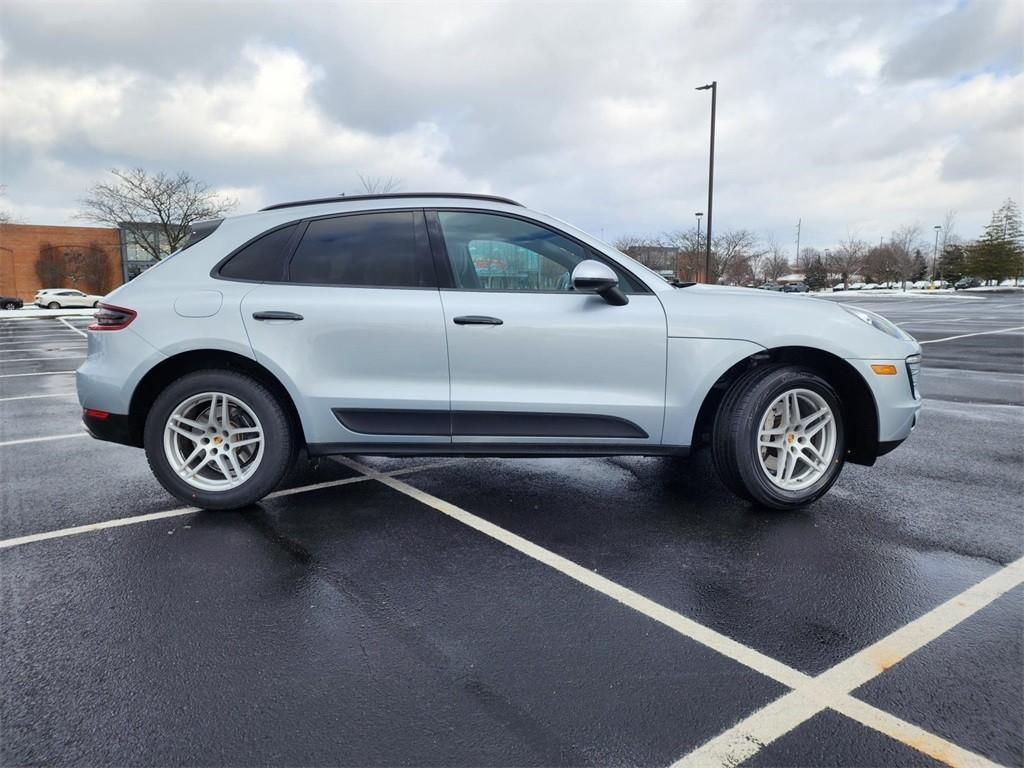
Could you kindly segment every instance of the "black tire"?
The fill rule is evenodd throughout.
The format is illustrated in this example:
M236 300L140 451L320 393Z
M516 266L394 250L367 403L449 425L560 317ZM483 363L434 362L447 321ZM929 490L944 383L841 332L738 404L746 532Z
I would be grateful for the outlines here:
M3 304L3 310L14 310L18 308L16 303L12 302L7 302Z
M47 304L47 308L50 309L60 309L61 305L57 302L56 301L52 301Z
M781 510L799 508L815 501L827 492L839 476L845 460L845 440L841 401L832 386L815 372L796 366L777 365L754 368L738 379L730 389L718 409L713 427L712 452L716 471L723 484L739 496L767 508ZM836 427L836 444L829 468L813 485L797 490L786 490L775 485L762 468L759 456L758 434L761 419L779 396L792 389L808 389L819 395L831 409Z
M94 301L92 305L93 308L98 308L99 303L98 301Z
M189 504L208 510L228 510L242 508L258 501L275 489L290 470L296 454L296 431L285 409L272 392L257 380L235 371L212 369L194 372L175 381L160 393L147 415L144 431L144 446L151 469L163 487L173 495ZM177 406L192 395L212 391L225 393L241 400L255 413L264 430L263 457L253 475L240 486L224 491L203 490L193 487L175 473L164 452L163 435L167 419Z

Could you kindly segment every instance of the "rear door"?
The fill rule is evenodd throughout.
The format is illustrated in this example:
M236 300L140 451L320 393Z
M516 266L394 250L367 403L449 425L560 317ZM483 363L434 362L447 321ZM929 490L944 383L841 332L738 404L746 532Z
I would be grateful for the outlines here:
M445 254L442 292L450 360L453 444L498 444L573 445L585 452L587 445L647 445L661 443L664 415L667 338L666 320L661 301L638 279L611 262L630 301L625 306L613 306L597 295L573 292L570 278L574 266L586 258L604 258L566 235L524 217L480 211L444 210L429 213L434 248Z
M336 451L366 443L450 443L448 362L442 309L422 211L407 210L349 214L296 223L264 237L277 239L271 246L292 253L281 276L258 285L241 300L242 317L257 359L289 386L300 410L308 443L333 446ZM223 266L221 276L231 278L233 259ZM259 255L249 260L259 264Z

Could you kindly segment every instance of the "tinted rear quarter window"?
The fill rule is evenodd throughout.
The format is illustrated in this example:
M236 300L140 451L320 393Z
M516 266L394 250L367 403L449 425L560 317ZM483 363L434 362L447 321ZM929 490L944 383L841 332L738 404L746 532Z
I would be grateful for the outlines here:
M287 255L286 249L298 224L292 224L266 233L246 246L232 257L220 270L220 275L227 278L257 281L281 281L284 276L284 260Z
M432 262L417 248L415 211L393 211L343 216L311 221L290 263L289 278L292 282L325 285L379 287L434 287L436 283Z

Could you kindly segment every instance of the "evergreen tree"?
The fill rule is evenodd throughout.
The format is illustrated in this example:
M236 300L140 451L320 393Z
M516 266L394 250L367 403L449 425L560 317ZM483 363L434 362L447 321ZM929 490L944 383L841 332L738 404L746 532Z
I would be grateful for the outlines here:
M1001 207L993 213L992 218L983 235L968 251L967 270L972 276L987 280L996 280L1009 277L1017 277L1024 274L1024 227L1021 222L1021 214L1013 200L1007 199Z
M964 247L958 244L952 244L947 246L939 256L937 277L954 283L966 274L967 252Z
M927 273L929 268L926 260L919 249L915 249L912 259L909 280L916 281L924 279Z

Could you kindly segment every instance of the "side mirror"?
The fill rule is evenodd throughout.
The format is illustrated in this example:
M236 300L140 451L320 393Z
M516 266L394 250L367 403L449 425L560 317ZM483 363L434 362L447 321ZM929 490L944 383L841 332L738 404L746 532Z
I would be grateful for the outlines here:
M574 269L572 273L572 285L574 290L581 293L595 293L599 295L612 305L620 306L628 303L628 299L618 287L618 277L610 267L600 261L589 259L580 262Z

